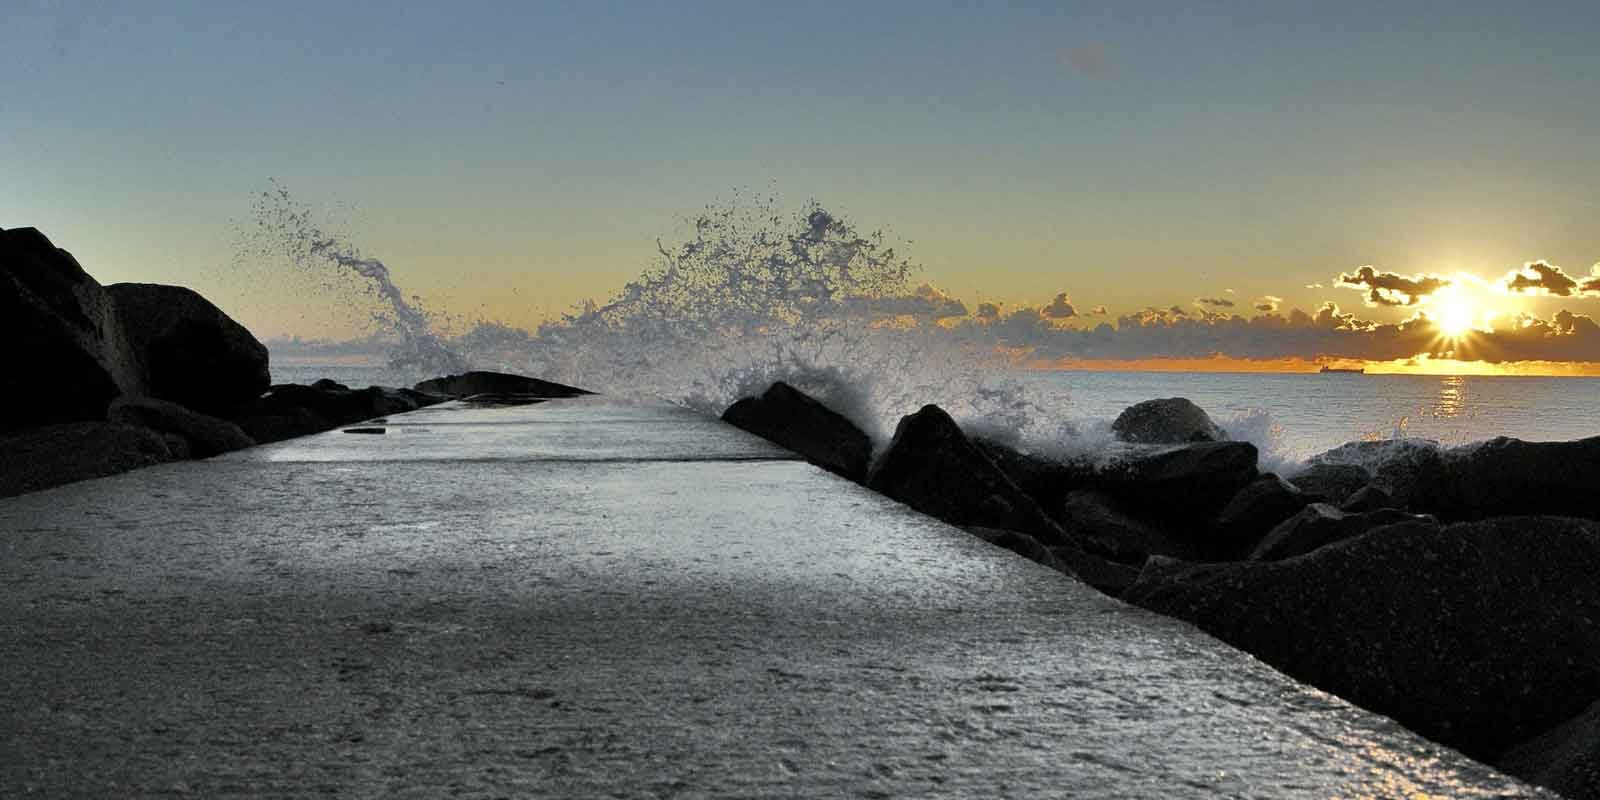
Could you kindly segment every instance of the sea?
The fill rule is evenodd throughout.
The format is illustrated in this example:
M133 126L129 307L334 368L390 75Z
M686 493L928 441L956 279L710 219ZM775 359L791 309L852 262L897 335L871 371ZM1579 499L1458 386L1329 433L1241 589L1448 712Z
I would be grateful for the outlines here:
M1505 435L1530 440L1569 440L1600 435L1600 417L1593 410L1600 395L1600 378L1505 376L1444 376L1367 374L1086 371L1018 369L1011 376L1029 388L1039 406L1033 413L1052 417L1083 431L1103 430L1124 408L1146 399L1186 396L1205 410L1236 438L1252 440L1287 467L1350 441L1415 437L1454 447ZM309 383L324 377L352 386L410 386L415 376L382 365L301 361L273 368L274 383Z

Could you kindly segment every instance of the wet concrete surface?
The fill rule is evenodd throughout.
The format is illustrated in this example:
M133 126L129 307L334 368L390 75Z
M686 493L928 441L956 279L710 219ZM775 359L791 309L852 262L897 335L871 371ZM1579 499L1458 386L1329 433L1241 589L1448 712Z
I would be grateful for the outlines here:
M389 419L384 435L328 434L0 500L0 796L683 797L1119 797L1540 796L1537 791L1282 675L1185 625L1106 599L1079 583L868 492L714 419L591 398L493 410L446 406Z

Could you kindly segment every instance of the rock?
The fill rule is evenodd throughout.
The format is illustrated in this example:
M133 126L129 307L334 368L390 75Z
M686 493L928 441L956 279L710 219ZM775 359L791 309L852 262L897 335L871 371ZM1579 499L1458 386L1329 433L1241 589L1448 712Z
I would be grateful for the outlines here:
M1395 507L1395 502L1392 496L1382 488L1373 485L1369 485L1360 489L1350 496L1341 506L1341 510L1353 513L1360 513Z
M1217 442L1185 445L1137 457L1098 472L1095 479L1097 486L1115 496L1120 504L1146 517L1170 520L1181 525L1203 525L1217 515L1236 493L1257 477L1257 449L1248 442Z
M978 526L969 526L964 529L975 536L991 544L1011 551L1031 560L1056 570L1070 574L1071 572L1053 552L1033 537L1019 532Z
M0 437L0 461L9 464L25 464L26 469L0 469L0 497L40 490L67 483L111 475L172 460L173 456L161 433L146 428L100 421L68 423L34 428Z
M108 411L108 418L111 422L145 427L159 432L176 434L186 442L188 455L197 458L204 458L252 446L256 442L234 423L195 412L171 402L150 398L123 397L113 401Z
M1308 494L1333 505L1341 505L1352 495L1370 483L1372 476L1369 470L1359 464L1343 463L1321 463L1312 465L1288 479L1297 487Z
M1439 530L1413 525L1392 526L1284 561L1189 565L1152 558L1124 600L1185 620L1294 677L1400 722L1418 733L1480 759L1490 758L1580 713L1600 692L1600 585L1592 579L1600 570L1600 524L1564 517L1512 517L1455 525Z
M901 420L890 444L868 475L866 486L920 511L955 525L997 528L1027 533L1048 545L1066 544L1065 534L1037 504L978 450L945 411L932 404Z
M1122 412L1112 424L1112 430L1120 440L1134 443L1165 444L1224 441L1228 438L1225 432L1211 420L1204 410L1185 398L1165 398L1146 401L1133 405Z
M1354 464L1368 469L1373 475L1372 484L1388 492L1395 507L1426 511L1427 497L1442 476L1444 466L1443 453L1436 442L1419 438L1352 442L1308 459L1309 464Z
M1269 532L1249 555L1250 560L1279 560L1305 554L1334 543L1357 537L1377 528L1397 524L1414 524L1437 528L1437 520L1431 516L1411 514L1393 509L1376 510L1366 513L1347 513L1325 503L1313 503Z
M6 413L0 416L0 431L73 421L103 420L110 402L120 394L141 392L143 386L114 303L104 289L88 275L68 252L57 248L35 228L0 230L0 339L6 343L6 365L0 373L0 396L6 397Z
M462 398L480 394L520 394L546 398L566 398L592 394L588 391L547 381L510 374L484 371L470 371L459 375L452 375L428 380L416 384L412 389L423 394L449 398Z
M1134 566L1112 562L1072 546L1049 548L1059 561L1066 566L1072 575L1091 587L1109 596L1119 597L1135 583L1140 573L1140 568Z
M1564 442L1531 442L1502 437L1481 443L1445 451L1442 474L1415 492L1417 510L1429 511L1447 520L1470 520L1498 516L1530 514L1554 514L1600 519L1600 504L1595 501L1595 476L1600 474L1600 437Z
M1078 490L1069 493L1063 503L1062 525L1087 551L1117 562L1142 565L1149 556L1158 554L1189 560L1201 559L1202 549L1192 531L1188 536L1175 535L1157 523L1138 519L1125 512L1110 494L1093 490Z
M275 409L253 409L235 418L233 422L258 443L265 444L317 433L333 429L337 425L305 407L288 407Z
M1307 506L1310 500L1300 489L1275 475L1266 474L1249 483L1232 497L1220 512L1212 524L1211 556L1230 560L1250 551L1269 531Z
M1568 798L1600 798L1600 702L1596 702L1572 719L1524 743L1517 745L1490 762L1499 770L1527 781L1553 790Z
M1059 513L1070 491L1092 485L1095 471L1091 465L1076 462L1064 463L1021 451L1011 446L980 437L975 437L970 441L1020 488L1037 502L1040 507L1059 521Z
M746 397L729 406L722 415L724 421L797 453L811 463L858 483L864 481L871 456L870 438L846 418L780 380L774 383L759 397Z
M146 395L176 403L201 413L226 416L267 389L270 381L267 350L251 333L193 290L181 287L152 284L127 283L110 285L107 290L116 305L130 346L141 371Z

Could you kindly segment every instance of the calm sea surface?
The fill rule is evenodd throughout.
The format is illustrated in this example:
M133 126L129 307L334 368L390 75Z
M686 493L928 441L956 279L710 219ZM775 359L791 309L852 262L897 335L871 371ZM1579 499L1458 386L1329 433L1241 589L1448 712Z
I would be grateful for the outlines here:
M1150 398L1184 396L1196 402L1238 437L1259 441L1271 435L1283 456L1302 458L1355 439L1403 435L1437 440L1450 446L1505 435L1532 440L1568 440L1600 434L1600 379L1590 378L1304 374L1034 371L1020 376L1043 413L1092 426L1105 423L1131 404ZM410 384L415 380L383 368L343 364L297 365L274 367L274 382L308 383L326 376L353 386Z

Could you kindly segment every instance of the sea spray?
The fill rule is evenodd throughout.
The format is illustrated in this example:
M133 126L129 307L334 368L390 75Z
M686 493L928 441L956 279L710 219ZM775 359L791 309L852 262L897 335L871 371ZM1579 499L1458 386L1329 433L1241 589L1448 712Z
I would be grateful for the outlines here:
M255 225L241 231L241 250L255 257L282 258L302 272L325 277L330 270L334 280L320 281L324 291L339 292L342 287L353 287L376 302L370 313L370 321L389 342L389 366L396 371L421 378L467 370L469 361L444 341L433 316L416 297L407 298L393 280L387 266L379 259L366 257L343 237L328 234L315 222L310 208L294 200L283 186L275 182L256 196L253 206Z

